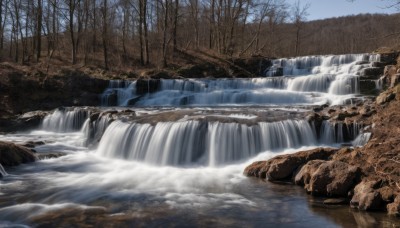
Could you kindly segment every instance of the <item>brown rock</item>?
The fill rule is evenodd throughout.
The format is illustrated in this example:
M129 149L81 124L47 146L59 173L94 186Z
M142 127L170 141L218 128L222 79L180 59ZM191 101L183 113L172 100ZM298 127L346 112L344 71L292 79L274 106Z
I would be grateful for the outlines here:
M383 200L387 202L393 202L395 196L394 193L393 189L388 186L385 186L379 189L378 190L382 197L382 201Z
M36 156L28 149L24 147L17 145L13 143L5 142L1 142L0 140L0 163L4 166L13 166L18 165L22 163L26 163L35 161L36 160Z
M379 95L376 99L376 103L379 105L389 102L395 98L396 96L395 94L390 92L391 91L386 91L388 92L384 92Z
M357 185L354 189L354 194L350 203L352 207L357 208L360 210L380 210L384 209L385 204L382 198L382 196L380 192L375 189L380 187L381 181L363 181Z
M294 154L283 155L277 156L265 162L255 162L245 169L244 174L248 176L253 176L262 178L266 178L271 181L280 180L290 179L298 168L303 165L309 161L318 159L323 160L327 159L337 151L336 149L326 148L318 148L312 150L299 152Z
M394 87L399 83L400 79L400 74L393 74L390 78L390 87Z
M267 164L267 161L256 161L258 162L254 162L250 165L246 167L244 171L244 175L249 176L251 176L261 178L266 178L266 172L265 168Z
M316 171L323 162L326 162L323 160L312 160L314 161L309 161L308 163L304 165L296 175L294 180L297 185L305 186L308 185L311 179L312 174L316 172Z
M396 73L396 66L392 65L387 65L386 67L385 65L384 71L384 75L386 76L390 76Z
M398 195L394 201L393 203L388 204L386 208L389 215L391 215L395 216L400 217L400 195Z
M303 166L295 178L295 183L297 184L304 185L306 190L313 195L341 196L347 197L349 191L357 182L359 178L360 172L360 168L340 161L312 161Z

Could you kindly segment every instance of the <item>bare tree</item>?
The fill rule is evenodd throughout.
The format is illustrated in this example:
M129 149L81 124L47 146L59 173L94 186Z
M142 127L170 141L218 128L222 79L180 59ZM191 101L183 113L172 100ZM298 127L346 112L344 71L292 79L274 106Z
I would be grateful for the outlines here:
M292 21L295 27L296 34L295 39L295 56L298 56L299 52L300 38L300 33L303 27L305 21L308 15L307 9L308 10L310 6L310 4L308 3L302 6L300 0L297 0L293 6L292 11Z

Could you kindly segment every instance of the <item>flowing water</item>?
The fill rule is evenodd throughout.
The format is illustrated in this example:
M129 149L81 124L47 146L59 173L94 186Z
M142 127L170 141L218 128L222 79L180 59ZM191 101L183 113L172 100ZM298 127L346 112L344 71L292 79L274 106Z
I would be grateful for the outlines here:
M310 57L276 60L272 68L265 71L268 77L251 79L213 79L161 80L157 92L137 94L137 81L111 81L109 87L102 96L102 107L58 109L44 118L41 127L35 131L0 135L0 140L22 143L29 141L45 143L35 147L37 154L50 157L52 153L65 154L61 157L47 159L5 170L0 165L0 173L4 176L0 181L0 226L83 226L89 224L95 226L174 226L293 227L390 226L397 221L379 213L369 214L352 210L347 207L327 207L322 204L322 199L308 197L302 188L287 184L273 184L242 176L243 169L253 161L267 159L279 154L286 154L322 146L338 147L342 143L353 142L353 146L363 146L369 139L369 133L362 133L362 126L353 123L351 129L340 123L334 125L326 120L319 128L313 121L306 120L307 113L314 105L347 103L359 95L359 71L380 59L377 55L344 55L342 56ZM277 71L282 71L285 76L271 77ZM103 107L114 104L120 107Z

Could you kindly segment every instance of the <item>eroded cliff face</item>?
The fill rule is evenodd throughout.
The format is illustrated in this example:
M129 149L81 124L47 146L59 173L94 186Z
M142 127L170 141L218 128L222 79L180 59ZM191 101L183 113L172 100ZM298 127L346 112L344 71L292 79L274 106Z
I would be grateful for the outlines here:
M15 119L17 115L34 110L49 110L63 106L85 106L98 105L100 102L99 94L108 86L108 80L100 79L86 74L80 71L60 70L59 74L55 75L48 75L38 70L33 70L33 68L18 68L3 62L0 66L0 131L7 131L11 121Z

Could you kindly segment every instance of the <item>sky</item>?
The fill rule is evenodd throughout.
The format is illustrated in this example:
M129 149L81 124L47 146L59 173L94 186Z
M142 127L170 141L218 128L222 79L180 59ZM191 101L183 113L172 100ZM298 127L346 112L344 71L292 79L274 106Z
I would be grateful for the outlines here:
M350 2L346 0L300 0L301 4L305 5L307 2L311 4L308 10L309 15L306 20L315 20L327 18L343 16L350 15L354 15L364 13L384 13L389 14L398 12L393 8L388 10L386 6L390 5L391 0L355 0L354 2ZM293 4L297 0L287 0L288 4Z

